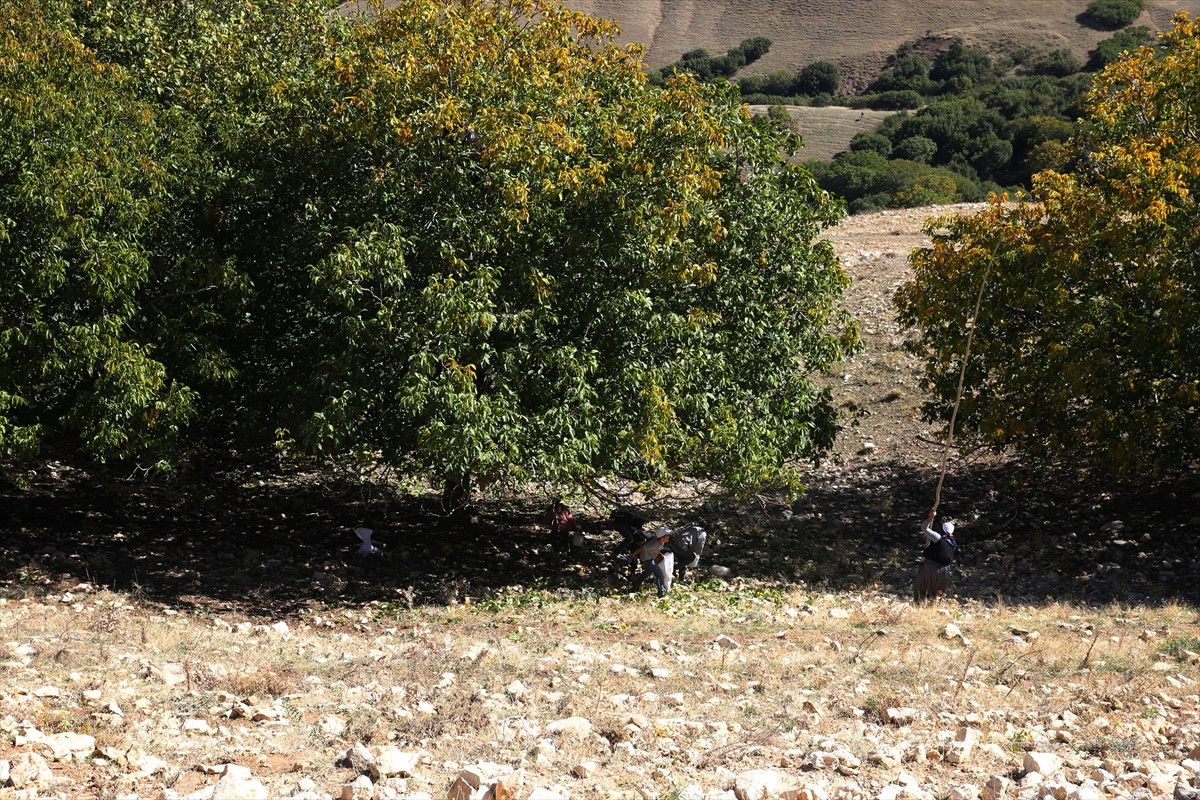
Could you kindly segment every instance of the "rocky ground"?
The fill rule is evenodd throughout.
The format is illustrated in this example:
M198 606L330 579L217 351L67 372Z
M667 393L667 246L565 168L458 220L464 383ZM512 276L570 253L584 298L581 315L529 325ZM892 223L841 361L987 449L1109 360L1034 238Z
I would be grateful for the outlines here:
M812 470L807 494L795 503L767 494L748 504L713 499L691 510L711 531L706 562L722 576L695 575L664 600L631 594L607 553L617 538L604 524L606 508L581 506L586 544L568 556L553 553L534 520L539 498L488 497L468 525L448 528L431 496L391 497L345 482L276 483L252 471L216 476L203 490L121 481L62 468L1 491L0 544L0 797L229 797L673 798L1103 798L1189 796L1200 772L1199 650L1200 482L1194 475L1135 487L1106 486L1067 469L1034 470L1014 458L954 450L949 465L942 508L960 520L961 553L952 596L923 609L907 602L919 547L918 527L933 498L944 433L920 420L915 368L889 305L928 208L852 217L831 235L855 281L847 300L862 321L868 348L831 380L847 426L836 451ZM370 524L383 553L361 558L352 529Z

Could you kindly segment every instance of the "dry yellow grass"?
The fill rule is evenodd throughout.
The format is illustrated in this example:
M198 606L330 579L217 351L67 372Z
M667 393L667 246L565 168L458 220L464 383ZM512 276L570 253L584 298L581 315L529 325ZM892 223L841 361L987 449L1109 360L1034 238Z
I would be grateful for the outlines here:
M894 112L865 109L855 109L839 106L819 107L785 106L792 120L791 127L803 137L804 146L798 155L802 159L815 159L828 160L838 153L849 149L850 142L855 134L872 131L879 123ZM766 114L768 107L761 105L750 105L751 113Z
M683 52L701 47L719 55L748 37L763 35L773 40L771 51L753 67L753 71L794 70L816 60L829 60L850 71L860 64L879 64L901 44L929 34L956 37L999 50L1028 46L1047 51L1066 47L1081 58L1108 34L1081 25L1077 18L1087 5L1084 0L1013 0L1001 3L970 3L959 0L929 0L919 3L885 0L868 3L821 0L799 3L787 0L569 0L566 5L620 22L625 41L644 43L648 62L657 67L675 61ZM1194 0L1147 0L1145 13L1136 23L1167 30L1172 14L1180 10L1200 11Z
M1190 745L1174 739L1181 713L1195 716L1197 665L1182 652L1199 634L1196 610L1180 606L1091 608L1056 604L1021 607L945 602L922 608L883 594L836 595L712 583L677 590L669 600L519 590L487 604L404 610L386 605L323 609L272 628L273 619L237 621L176 614L98 589L0 602L0 623L8 659L0 680L0 712L7 738L2 758L14 757L13 735L26 722L46 734L68 730L96 736L100 760L53 767L73 781L72 797L193 790L213 780L202 767L231 761L249 766L275 796L289 793L304 776L335 797L354 773L339 759L354 742L420 751L423 759L409 789L443 797L460 765L486 761L525 766L534 784L571 783L572 798L633 798L649 779L661 790L693 783L707 787L727 785L731 773L794 762L822 740L849 746L861 760L854 782L880 782L894 770L869 760L870 749L891 736L928 746L928 755L903 767L933 787L1012 772L1025 745L1113 758L1153 757ZM966 724L994 745L965 767L940 760L949 733ZM615 748L598 753L596 739L561 737L547 749L546 723L572 716L584 717ZM570 778L570 767L589 758L601 766L586 782ZM147 755L166 764L152 775L138 775ZM640 769L649 755L661 768L656 774ZM724 634L739 646L725 649L715 642ZM1065 714L1074 724L1056 728Z

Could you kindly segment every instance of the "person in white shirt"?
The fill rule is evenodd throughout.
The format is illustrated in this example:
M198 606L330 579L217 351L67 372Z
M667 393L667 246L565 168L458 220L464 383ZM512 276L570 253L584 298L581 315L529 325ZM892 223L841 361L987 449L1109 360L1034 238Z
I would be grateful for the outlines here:
M953 521L948 520L942 521L940 533L932 528L936 517L936 510L931 510L923 528L926 544L922 553L923 560L917 572L914 582L914 598L919 604L935 599L946 590L949 584L951 568L957 549L957 542L954 535L955 527Z

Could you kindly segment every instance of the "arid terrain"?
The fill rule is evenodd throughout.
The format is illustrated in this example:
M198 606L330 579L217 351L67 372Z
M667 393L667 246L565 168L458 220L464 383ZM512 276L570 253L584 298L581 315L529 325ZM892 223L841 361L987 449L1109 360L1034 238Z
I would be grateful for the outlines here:
M1078 20L1087 5L1086 0L1010 0L1006 2L964 2L960 0L929 0L917 3L887 0L865 3L851 3L829 0L802 3L791 0L573 0L566 5L621 23L624 41L644 44L648 63L656 67L673 62L686 52L699 47L719 55L752 36L766 36L774 41L770 52L747 70L756 73L781 69L796 70L816 60L829 60L840 67L851 92L873 77L899 45L922 37L959 38L1001 53L1025 46L1046 52L1066 48L1085 61L1087 52L1111 33L1091 29ZM1200 10L1196 0L1147 0L1145 13L1134 23L1167 30L1173 14L1183 9L1194 15Z
M0 486L0 798L519 798L795 799L1191 798L1200 782L1200 483L1194 475L1134 487L1106 486L1063 467L1038 472L1010 456L953 450L942 508L960 521L961 555L950 594L925 607L910 602L922 518L932 501L944 432L920 419L916 362L905 352L890 302L930 208L851 217L829 234L854 281L846 300L861 320L868 347L830 380L847 426L834 453L811 469L808 492L795 502L767 493L746 503L713 497L686 510L711 532L702 566L659 601L648 587L631 593L603 507L574 502L584 523L585 545L569 555L554 553L534 518L543 497L486 496L468 525L447 527L430 495L384 495L343 481L276 482L251 470L216 476L202 487L129 481L63 469L25 475L27 486ZM357 556L354 526L371 525L382 554Z

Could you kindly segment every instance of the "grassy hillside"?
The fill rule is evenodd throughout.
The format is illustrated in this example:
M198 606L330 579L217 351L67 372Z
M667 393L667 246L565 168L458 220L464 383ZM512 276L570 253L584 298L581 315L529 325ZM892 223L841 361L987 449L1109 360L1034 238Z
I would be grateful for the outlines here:
M926 35L959 37L992 50L1005 51L1019 47L1031 47L1047 51L1066 47L1085 60L1087 52L1110 34L1082 26L1078 19L1088 0L1010 0L1006 2L967 3L962 0L926 0L920 3L882 0L866 4L836 0L815 0L805 3L782 0L567 0L568 6L620 22L625 41L645 43L649 65L659 67L677 60L682 53L700 47L719 54L748 37L763 35L774 41L770 52L749 69L754 72L799 68L817 59L836 62L851 83L859 76L876 74L881 64L900 44ZM1199 0L1146 0L1147 10L1135 24L1165 29L1176 11L1200 12Z
M830 159L837 153L848 149L851 138L856 134L873 130L877 124L893 112L885 111L851 109L839 106L817 107L786 106L793 120L792 127L803 137L804 147L799 156L804 159ZM751 105L751 112L758 114L767 114L767 106Z

